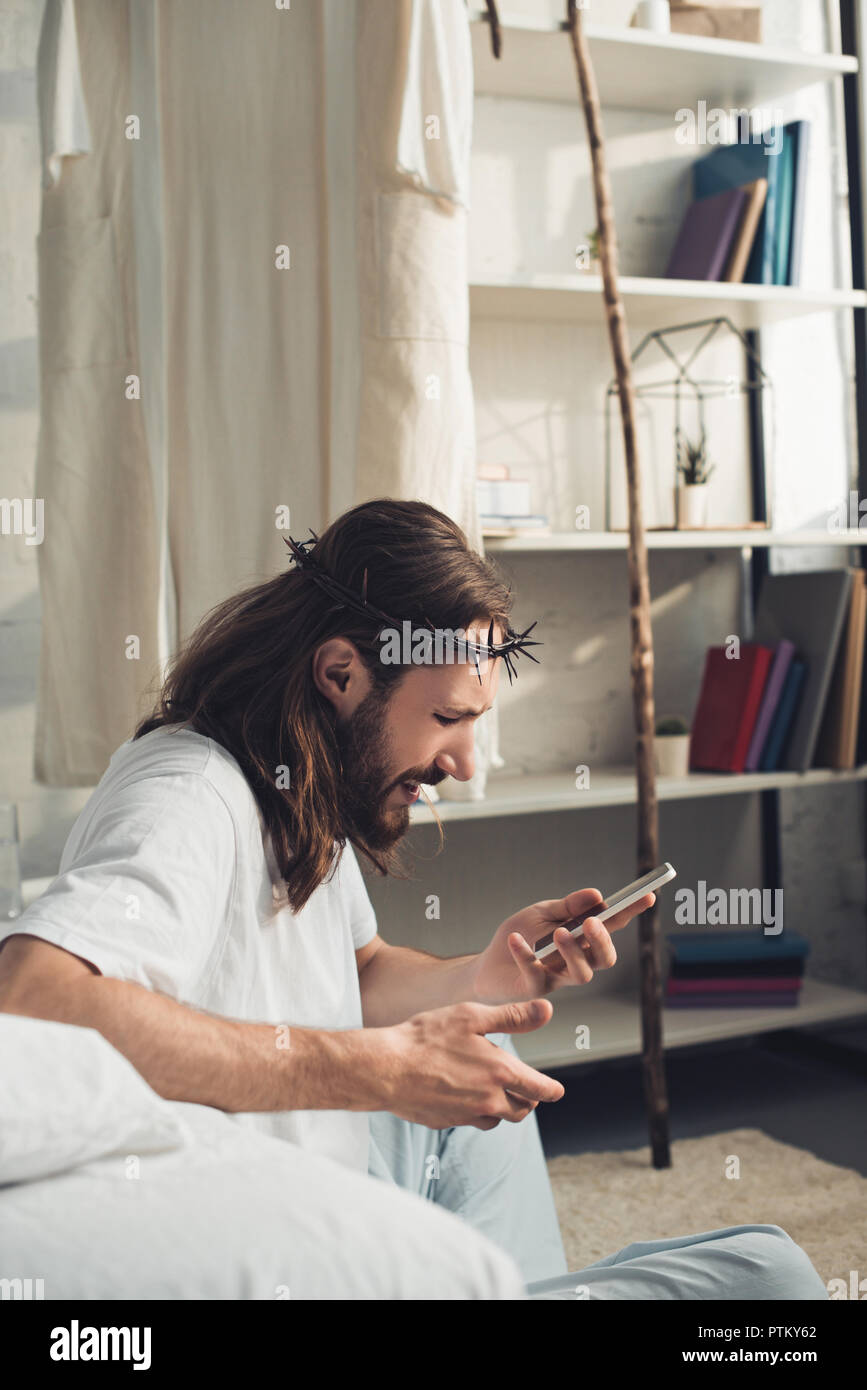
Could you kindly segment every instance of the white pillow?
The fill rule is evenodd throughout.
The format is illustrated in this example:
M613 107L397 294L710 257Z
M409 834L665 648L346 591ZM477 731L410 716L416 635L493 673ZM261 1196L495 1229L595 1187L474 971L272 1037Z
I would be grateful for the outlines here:
M170 1103L158 1095L125 1057L94 1029L0 1012L0 1183L18 1182L56 1174L109 1154L138 1154L178 1148L185 1142L185 1132Z

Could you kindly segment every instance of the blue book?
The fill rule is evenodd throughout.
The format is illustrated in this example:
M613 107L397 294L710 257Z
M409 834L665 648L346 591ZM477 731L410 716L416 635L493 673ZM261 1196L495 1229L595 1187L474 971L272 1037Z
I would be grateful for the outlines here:
M693 164L693 191L695 199L700 199L765 178L768 182L767 198L756 233L751 254L743 279L744 283L774 284L776 267L777 204L781 167L781 155L788 144L784 136L780 142L774 127L768 144L761 140L719 146ZM775 154L774 149L779 142L779 148Z
M757 771L766 741L770 733L776 711L783 692L790 664L795 654L795 644L783 638L777 645L773 662L764 691L758 717L753 732L744 767L744 771Z
M794 658L790 665L774 718L765 744L760 763L760 771L774 771L780 767L787 738L792 728L807 669L806 662Z
M799 286L800 280L806 195L806 183L809 143L811 127L809 121L801 120L791 123L790 129L795 148L794 157L795 169L789 262L786 283L792 286Z
M838 568L791 573L768 574L764 576L755 611L753 642L773 644L784 636L794 643L799 660L806 664L806 670L791 730L786 739L779 763L770 765L795 771L805 771L811 766L843 629L850 606L854 571Z
M762 961L782 957L795 957L806 958L810 950L810 941L798 933L785 929L776 935L766 935L761 927L734 929L726 927L708 926L699 931L667 933L667 939L673 956L679 962L710 962L746 960Z
M796 165L798 138L794 128L795 122L783 126L782 143L778 158L778 183L775 210L774 255L774 285L788 285L796 175Z

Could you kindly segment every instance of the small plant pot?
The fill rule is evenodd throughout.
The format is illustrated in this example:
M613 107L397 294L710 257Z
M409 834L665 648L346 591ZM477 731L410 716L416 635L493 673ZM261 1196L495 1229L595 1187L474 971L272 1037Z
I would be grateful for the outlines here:
M657 775L665 777L685 777L689 770L689 757L690 734L654 736L655 763Z
M707 515L707 484L681 484L675 490L677 529L693 529L705 527Z

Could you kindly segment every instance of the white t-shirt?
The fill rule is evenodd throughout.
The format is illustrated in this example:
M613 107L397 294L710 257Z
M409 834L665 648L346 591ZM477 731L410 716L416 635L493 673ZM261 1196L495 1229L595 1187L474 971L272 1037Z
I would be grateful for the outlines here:
M352 846L347 842L340 861L297 915L286 905L269 923L265 913L280 878L252 791L236 760L218 743L182 726L167 726L121 745L76 821L64 849L57 878L13 923L0 927L0 938L26 931L91 961L103 974L155 988L189 1005L238 1020L284 1024L297 1026L337 1030L362 1027L361 997L355 952L375 937L376 919ZM366 1172L368 1159L368 1119L364 1112L310 1110L240 1114L235 1119Z

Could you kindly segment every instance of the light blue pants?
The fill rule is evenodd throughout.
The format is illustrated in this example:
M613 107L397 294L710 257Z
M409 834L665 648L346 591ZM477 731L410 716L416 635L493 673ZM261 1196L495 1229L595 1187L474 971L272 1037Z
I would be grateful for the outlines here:
M384 1112L370 1114L370 1174L418 1193L461 1217L512 1255L533 1299L826 1300L830 1296L805 1252L777 1225L737 1225L689 1235L633 1243L577 1272L568 1270L535 1114L516 1124L504 1121L490 1132L466 1126L433 1131ZM491 1035L492 1041L513 1051L508 1035Z

